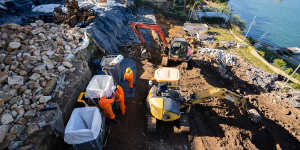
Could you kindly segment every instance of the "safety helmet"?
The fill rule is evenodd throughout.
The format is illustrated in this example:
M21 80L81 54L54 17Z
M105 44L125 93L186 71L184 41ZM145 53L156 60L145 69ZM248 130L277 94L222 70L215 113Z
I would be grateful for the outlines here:
M128 67L127 69L126 67L126 72L129 73L133 72L132 71L130 67Z

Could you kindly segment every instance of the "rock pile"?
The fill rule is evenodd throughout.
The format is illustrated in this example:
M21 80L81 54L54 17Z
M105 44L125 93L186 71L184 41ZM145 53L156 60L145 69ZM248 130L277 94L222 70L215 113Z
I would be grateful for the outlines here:
M7 24L0 26L0 86L0 146L1 150L9 145L9 149L15 149L23 143L28 137L41 129L47 120L42 120L38 119L41 115L39 111L52 105L54 99L63 93L54 91L59 79L67 73L73 72L77 69L72 63L74 56L86 44L82 41L86 41L85 30L77 28L70 28L66 25L46 24L40 20L26 26L22 26L14 24Z
M66 5L67 13L63 12L62 8L58 7L57 7L53 10L55 10L54 16L57 23L62 23L70 25L72 27L73 27L77 24L83 25L87 24L92 21L91 20L95 18L95 13L93 9L90 8L94 7L92 5L80 8L77 1L75 0L68 0L67 2L66 0Z
M278 79L278 75L277 74L273 74L267 73L260 69L254 67L254 66L250 65L246 65L243 67L238 67L239 65L236 57L231 54L224 51L223 50L206 48L200 48L199 50L199 54L204 55L202 54L207 54L215 59L217 63L217 70L220 74L224 78L232 80L233 79L231 71L231 68L235 68L239 73L244 72L249 82L262 88L268 91L275 89L275 83Z
M275 87L275 81L279 80L278 79L278 75L277 74L273 74L267 73L261 70L262 69L254 68L254 67L246 70L246 74L248 78L248 80L252 82L252 83L261 87L264 89L269 91L274 89Z
M234 41L223 41L219 43L221 45L218 47L222 48L227 49L233 48L237 46L237 43Z
M223 50L216 49L204 48L200 48L199 52L201 55L206 54L207 54L215 58L217 63L217 70L220 74L223 77L227 79L232 80L233 79L231 74L230 71L231 69L229 68L235 65L236 65L237 61L235 57L231 54L223 51Z
M205 54L205 53L210 55L211 56L215 57L217 61L218 62L224 66L232 66L236 65L237 61L237 60L232 54L225 52L222 50L216 49L204 48L200 48L199 53L201 54Z

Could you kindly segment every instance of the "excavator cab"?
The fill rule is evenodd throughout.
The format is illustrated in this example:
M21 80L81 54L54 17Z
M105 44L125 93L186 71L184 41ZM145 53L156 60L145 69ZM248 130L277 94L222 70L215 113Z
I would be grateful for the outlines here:
M169 59L175 61L189 61L191 58L192 51L189 45L185 39L186 38L173 38L173 40L171 42L169 54Z

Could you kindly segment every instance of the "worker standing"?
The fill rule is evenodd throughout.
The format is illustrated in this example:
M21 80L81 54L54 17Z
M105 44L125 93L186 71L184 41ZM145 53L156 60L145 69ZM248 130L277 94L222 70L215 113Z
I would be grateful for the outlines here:
M124 80L128 80L126 81L128 82L131 89L133 88L133 83L134 77L133 72L130 67L128 67L125 72L124 75Z
M125 115L126 111L125 101L124 97L124 93L123 88L119 85L117 85L116 91L115 93L116 99L120 107L121 113L123 115Z
M102 97L101 97L98 103L99 103L100 108L102 109L106 117L108 117L110 119L115 120L115 115L112 108L112 105L114 101L114 97L113 97L110 99L106 98L106 96Z

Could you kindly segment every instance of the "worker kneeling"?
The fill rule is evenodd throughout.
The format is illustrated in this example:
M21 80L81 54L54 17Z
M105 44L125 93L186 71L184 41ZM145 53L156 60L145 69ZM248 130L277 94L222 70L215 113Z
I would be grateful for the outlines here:
M124 80L128 80L126 81L128 82L131 89L133 88L133 82L134 78L133 71L132 72L131 68L128 67L125 72L124 75Z
M119 85L118 84L115 92L115 96L119 105L121 112L122 115L125 115L126 109L125 103L124 94L123 88Z
M112 104L113 104L115 100L114 101L114 97L110 98L112 99L106 98L106 96L103 97L101 97L98 103L99 103L100 108L102 109L106 117L110 119L115 120L115 115L112 108Z
M113 97L110 99L105 97L105 96L100 98L99 103L100 108L102 109L106 117L114 121L116 121L116 118L112 108L113 103L115 102L115 98ZM119 85L118 84L115 90L115 96L121 110L121 114L124 115L125 115L126 111L125 101L124 97L124 93L123 88Z

